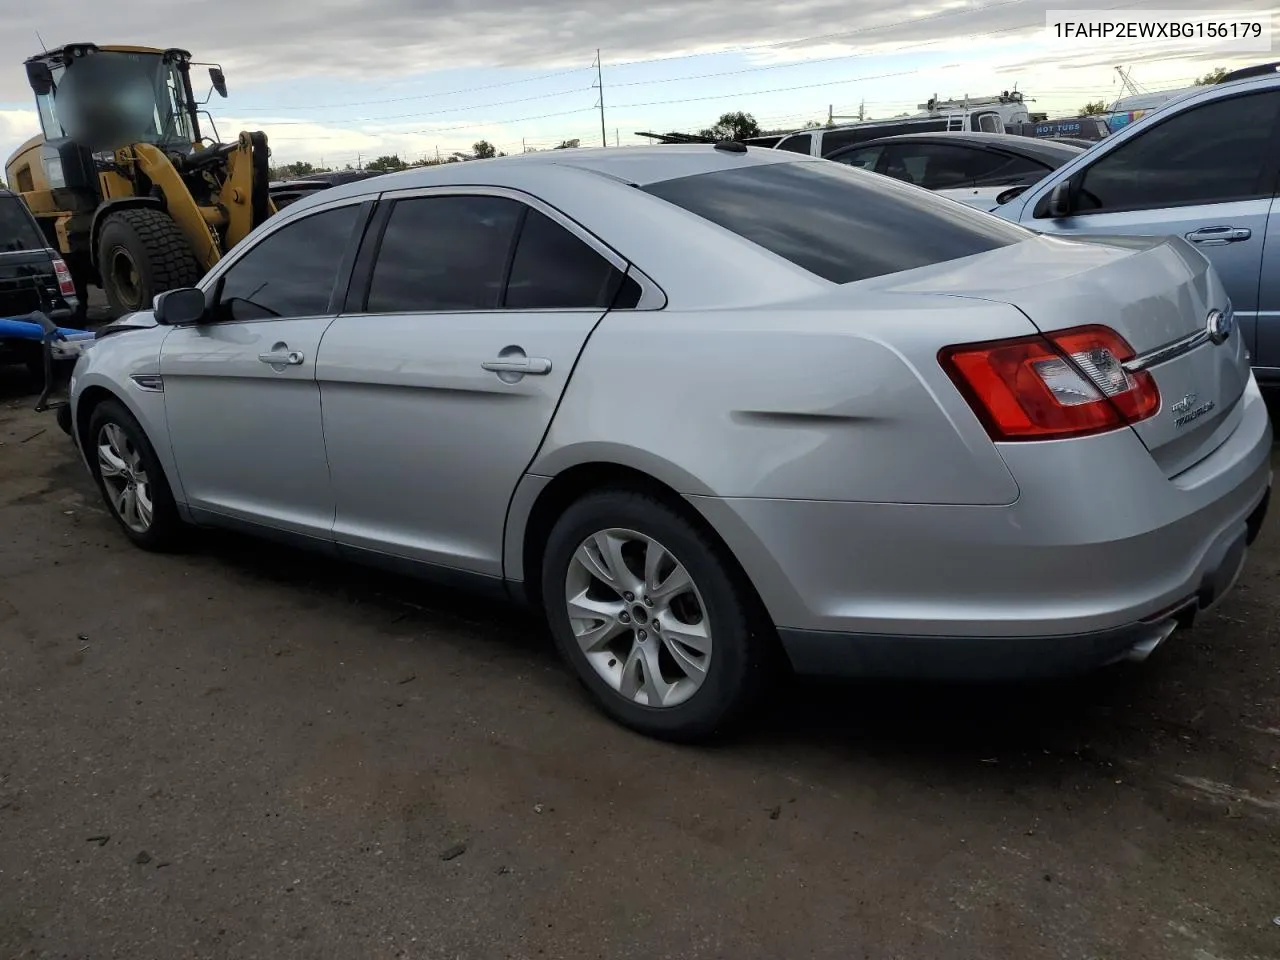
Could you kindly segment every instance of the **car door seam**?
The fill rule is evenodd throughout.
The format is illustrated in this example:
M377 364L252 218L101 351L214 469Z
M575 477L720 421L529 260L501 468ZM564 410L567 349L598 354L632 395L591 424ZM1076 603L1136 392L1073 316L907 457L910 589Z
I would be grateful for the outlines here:
M610 303L601 313L584 338L570 367L542 434L529 459L509 493L503 523L500 547L501 565L501 575L504 582L510 579L507 574L507 552L506 547L511 519L512 506L521 482L537 459L549 435L559 410L570 387L574 373L589 345L590 340L603 321L614 310Z

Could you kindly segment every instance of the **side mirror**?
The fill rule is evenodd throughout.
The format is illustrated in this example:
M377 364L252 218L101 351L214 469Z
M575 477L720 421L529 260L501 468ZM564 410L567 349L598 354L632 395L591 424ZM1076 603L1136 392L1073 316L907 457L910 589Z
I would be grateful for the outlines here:
M157 323L164 325L179 325L196 324L205 319L207 311L204 292L194 288L180 288L160 293L156 296L153 303L153 312Z
M26 63L26 70L30 86L36 96L45 96L53 90L53 78L52 71L48 64L42 61Z
M1070 216L1072 212L1072 184L1070 178L1061 181L1055 185L1050 193L1046 210L1048 217L1055 219Z
M209 74L212 84L216 92L223 98L227 98L228 94L225 75L221 67L209 67Z

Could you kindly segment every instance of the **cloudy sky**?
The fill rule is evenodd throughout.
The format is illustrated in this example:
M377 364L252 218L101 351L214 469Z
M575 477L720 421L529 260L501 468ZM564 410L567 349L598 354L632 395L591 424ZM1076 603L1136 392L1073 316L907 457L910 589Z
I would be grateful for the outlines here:
M310 5L279 0L132 0L126 5L90 0L48 0L10 5L0 37L0 157L39 129L21 61L41 48L76 41L178 46L226 68L231 96L210 104L224 141L243 128L267 131L275 163L304 159L340 167L390 152L412 158L464 149L483 137L510 152L576 138L595 146L601 137L594 59L601 49L607 141L638 142L636 130L696 130L727 110L745 110L771 128L858 111L860 102L873 118L912 111L929 96L989 95L1016 86L1052 115L1073 114L1082 103L1119 95L1115 66L1124 65L1139 84L1153 90L1181 87L1214 66L1235 66L1274 59L1265 53L1231 55L1160 43L1048 41L1045 9L1108 9L1117 14L1210 7L1181 0L1048 0L921 0L893 5L861 0L663 0L639 5L616 0L434 0L312 0ZM1243 0L1227 4L1232 11L1271 12L1269 2Z

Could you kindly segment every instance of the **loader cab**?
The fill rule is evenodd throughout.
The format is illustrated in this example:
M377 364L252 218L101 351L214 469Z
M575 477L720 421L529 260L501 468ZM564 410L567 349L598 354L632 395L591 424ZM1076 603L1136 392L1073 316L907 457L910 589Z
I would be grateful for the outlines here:
M40 162L49 188L68 210L76 207L74 194L80 194L80 204L100 200L99 168L110 164L112 151L136 142L151 143L168 153L189 154L200 135L189 75L190 53L177 49L99 46L86 43L68 45L28 59L24 65L34 94L44 139Z

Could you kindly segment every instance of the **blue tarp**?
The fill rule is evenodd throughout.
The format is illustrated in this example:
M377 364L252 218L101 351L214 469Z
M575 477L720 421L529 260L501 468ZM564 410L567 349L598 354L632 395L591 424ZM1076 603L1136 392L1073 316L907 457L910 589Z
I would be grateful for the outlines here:
M0 339L16 339L40 342L44 339L44 333L40 324L29 320L16 318L0 318ZM93 332L69 328L58 328L58 333L67 340L78 340L94 337Z

